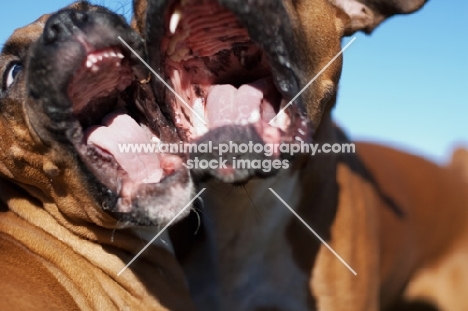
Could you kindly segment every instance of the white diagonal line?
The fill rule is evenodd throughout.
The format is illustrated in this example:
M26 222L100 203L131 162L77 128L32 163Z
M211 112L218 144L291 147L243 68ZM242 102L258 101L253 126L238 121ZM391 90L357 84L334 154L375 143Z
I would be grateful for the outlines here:
M149 242L147 244L136 256L117 274L117 276L120 276L137 258L155 241L172 223L190 206L206 189L207 188L203 188L191 201L187 203L187 204L162 230L158 232L154 238Z
M130 46L119 36L118 39L143 63L160 81L178 98L190 111L206 125L207 125L207 122L184 100L168 83L149 66Z
M287 207L304 225L320 240L320 242L323 244L344 264L356 277L357 273L337 254L317 233L296 213L276 192L271 188L268 189Z
M316 74L308 84L283 108L279 111L277 115L271 120L270 119L269 125L273 125L271 124L277 119L280 114L284 113L284 112L293 102L295 100L316 80L339 56L356 40L356 37L353 37L352 40L345 45L338 54L335 55L320 72Z

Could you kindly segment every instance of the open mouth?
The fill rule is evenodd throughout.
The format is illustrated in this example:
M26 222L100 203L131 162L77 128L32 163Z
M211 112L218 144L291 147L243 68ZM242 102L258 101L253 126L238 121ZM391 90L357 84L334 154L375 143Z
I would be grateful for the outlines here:
M282 112L282 110L298 92L296 79L289 67L287 55L264 37L273 36L267 22L257 18L258 25L246 11L250 4L220 3L215 0L187 0L185 1L173 1L165 5L154 5L150 10L150 57L154 66L161 69L164 75L180 98L165 89L163 98L158 98L167 104L174 122L183 137L190 142L202 143L210 141L215 145L229 140L238 142L240 137L250 138L254 143L271 144L294 143L308 140L311 136L305 111L299 99ZM222 176L224 180L239 181L236 176ZM244 179L257 174L253 171L242 175ZM234 170L227 170L222 174L236 174ZM273 157L281 157L278 152ZM258 8L251 8L254 13Z
M142 146L156 146L155 142L163 141L167 143L180 141L175 130L170 128L156 105L149 86L147 73L141 69L141 65L124 47L117 45L98 49L89 49L79 68L75 72L68 88L68 95L72 103L72 115L80 123L80 129L72 140L75 147L82 160L95 177L117 197L117 204L103 204L103 208L108 208L111 212L118 213L120 219L131 221L137 220L139 224L156 224L166 223L171 220L175 213L174 209L182 208L181 202L189 200L190 191L183 191L189 187L188 171L183 165L183 155L162 153L155 149L141 149ZM178 198L177 202L172 209L167 196Z

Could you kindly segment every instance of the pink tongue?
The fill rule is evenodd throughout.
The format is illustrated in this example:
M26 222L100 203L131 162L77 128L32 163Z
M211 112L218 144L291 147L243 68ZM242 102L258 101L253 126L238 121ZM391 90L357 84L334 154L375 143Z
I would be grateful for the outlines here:
M133 152L130 150L126 152L119 150L119 144L136 144L134 145L143 144L151 145L150 140L145 131L128 115L120 112L121 113L112 113L106 116L103 120L103 126L95 126L86 130L85 135L88 144L93 144L112 154L117 162L128 174L132 180L147 183L156 183L160 181L163 176L163 171L161 168L159 160L155 153Z
M207 97L206 112L210 128L213 128L233 124L245 124L253 112L259 110L263 96L263 92L260 88L256 87L256 83L242 85L238 90L233 85L216 85L211 87Z

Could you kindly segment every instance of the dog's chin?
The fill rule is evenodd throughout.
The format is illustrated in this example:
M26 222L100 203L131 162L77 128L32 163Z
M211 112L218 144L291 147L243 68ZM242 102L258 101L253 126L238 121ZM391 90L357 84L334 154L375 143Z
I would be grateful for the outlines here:
M267 14L255 15L263 9L271 9L267 3L239 4L222 0L223 6L215 0L205 1L175 1L153 1L149 3L149 8L147 33L151 62L154 68L163 68L163 74L180 98L176 97L162 86L154 83L159 102L164 102L181 134L187 141L202 144L211 142L214 146L231 141L237 143L269 144L294 143L309 140L312 134L301 99L297 99L283 111L287 104L298 93L297 80L291 69L287 52L281 49L280 38L271 38L279 22L273 23L263 20ZM228 153L224 155L229 169L220 169L194 170L195 175L203 177L212 176L228 182L241 182L256 176L266 175L261 169L233 169L232 161L237 157L250 160L279 159L282 155L278 152L268 157L258 154L241 154ZM196 152L192 157L211 159L214 154L204 155ZM275 7L273 17L278 18L278 11Z

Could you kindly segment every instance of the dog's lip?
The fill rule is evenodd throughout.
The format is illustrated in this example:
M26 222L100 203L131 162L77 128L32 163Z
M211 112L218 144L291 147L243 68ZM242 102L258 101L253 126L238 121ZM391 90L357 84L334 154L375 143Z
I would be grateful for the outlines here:
M166 176L157 183L135 183L131 181L126 172L121 169L115 161L110 161L106 164L111 167L105 175L102 174L102 166L98 167L89 163L89 161L98 161L98 158L92 158L82 157L82 160L87 164L86 166L99 183L103 185L105 195L101 200L101 205L104 210L114 216L121 221L126 221L146 226L159 225L169 222L173 218L174 211L167 211L164 209L159 209L157 203L162 206L166 202L170 202L174 193L173 188L184 189L192 189L189 170L183 167ZM75 147L80 155L87 154L94 152L103 152L94 146L86 146L85 144L75 143ZM154 217L148 217L148 214L158 214Z
M91 54L110 49L114 49L118 55L114 56L124 58L130 61L132 68L137 76L140 74L147 74L147 70L138 57L138 56L145 57L145 53L144 42L127 33L123 33L119 36L111 39L101 40L95 38L93 39L88 38L83 34L79 33L74 36L75 41L81 46L81 53L82 61L85 62L88 60L88 56ZM135 54L129 50L128 45L135 51ZM84 64L77 64L78 65L77 70Z

